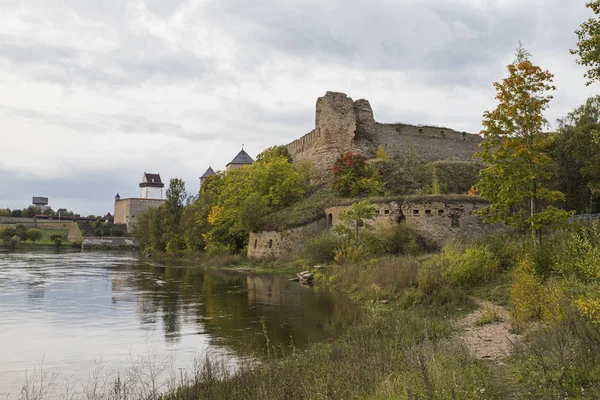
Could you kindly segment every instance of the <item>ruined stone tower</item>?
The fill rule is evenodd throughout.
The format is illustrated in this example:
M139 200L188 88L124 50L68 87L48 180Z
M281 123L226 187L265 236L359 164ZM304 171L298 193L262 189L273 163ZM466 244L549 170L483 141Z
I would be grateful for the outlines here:
M316 174L315 183L323 183L331 180L332 176L331 167L340 154L347 151L360 151L368 157L373 157L377 148L380 144L390 156L409 157L431 161L445 159L471 161L481 139L476 135L455 131L448 128L429 126L417 126L405 124L385 124L376 122L369 101L362 99L354 101L344 93L329 92L317 100L316 107L315 130L290 143L286 147L295 161L310 161L314 163Z

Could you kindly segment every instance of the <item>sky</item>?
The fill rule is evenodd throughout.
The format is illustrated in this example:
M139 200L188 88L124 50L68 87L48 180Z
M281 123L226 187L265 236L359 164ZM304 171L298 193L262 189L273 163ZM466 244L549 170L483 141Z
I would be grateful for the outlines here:
M30 204L32 195L49 197L52 208L68 208L85 215L102 215L113 210L114 196L137 197L143 172L160 173L164 183L175 177L183 178L190 193L198 193L199 177L207 168L222 169L243 147L253 157L269 146L288 143L314 128L315 101L329 91L344 92L354 99L369 99L377 121L441 125L461 131L480 132L482 113L496 106L493 82L503 79L520 40L530 52L534 63L554 73L557 91L546 116L552 125L598 91L598 86L585 87L584 71L568 51L576 45L575 29L592 14L581 0L97 0L0 0L0 207L23 208Z

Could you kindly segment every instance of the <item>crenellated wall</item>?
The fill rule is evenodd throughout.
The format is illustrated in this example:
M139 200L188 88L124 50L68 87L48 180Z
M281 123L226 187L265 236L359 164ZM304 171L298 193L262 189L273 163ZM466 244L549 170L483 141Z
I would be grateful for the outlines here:
M314 183L323 183L331 180L332 176L331 167L340 154L347 151L359 151L372 158L380 144L390 156L409 157L431 161L446 159L471 161L481 140L479 136L446 128L427 126L417 126L405 124L385 124L376 122L369 101L362 99L355 101L343 93L327 92L325 96L318 99L316 105L315 130L290 143L286 146L295 161L310 161L314 163L317 176Z

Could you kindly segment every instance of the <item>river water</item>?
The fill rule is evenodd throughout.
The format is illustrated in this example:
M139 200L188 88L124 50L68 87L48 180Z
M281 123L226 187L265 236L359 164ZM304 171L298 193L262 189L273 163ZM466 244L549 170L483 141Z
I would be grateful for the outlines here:
M194 267L161 266L140 259L133 253L74 252L58 253L50 251L44 252L0 253L0 399L17 399L24 383L39 381L42 376L56 388L80 391L101 376L124 376L133 366L153 363L159 364L162 375L189 369L208 352L225 360L234 367L240 359L265 355L267 342L280 353L289 352L343 333L360 313L348 299L336 293L305 287L279 277L241 274Z

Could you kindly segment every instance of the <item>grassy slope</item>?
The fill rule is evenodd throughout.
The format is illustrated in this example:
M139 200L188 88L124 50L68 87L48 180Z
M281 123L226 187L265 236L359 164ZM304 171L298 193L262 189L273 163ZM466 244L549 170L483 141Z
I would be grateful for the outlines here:
M57 234L62 236L63 238L63 244L68 242L67 239L68 234L68 230L48 229L41 229L43 235L41 240L35 242L35 244L49 245L53 245L54 244L50 239L52 235L56 235Z
M324 188L314 192L309 196L297 202L291 206L268 215L265 219L264 230L279 230L298 226L315 221L324 217L324 208L333 206L350 205L360 200L367 200L373 203L384 203L394 201L401 203L409 201L414 202L439 201L448 203L457 202L484 203L485 201L478 197L455 194L435 195L429 195L383 196L355 199L357 198L343 198L336 195L332 189L328 188Z

